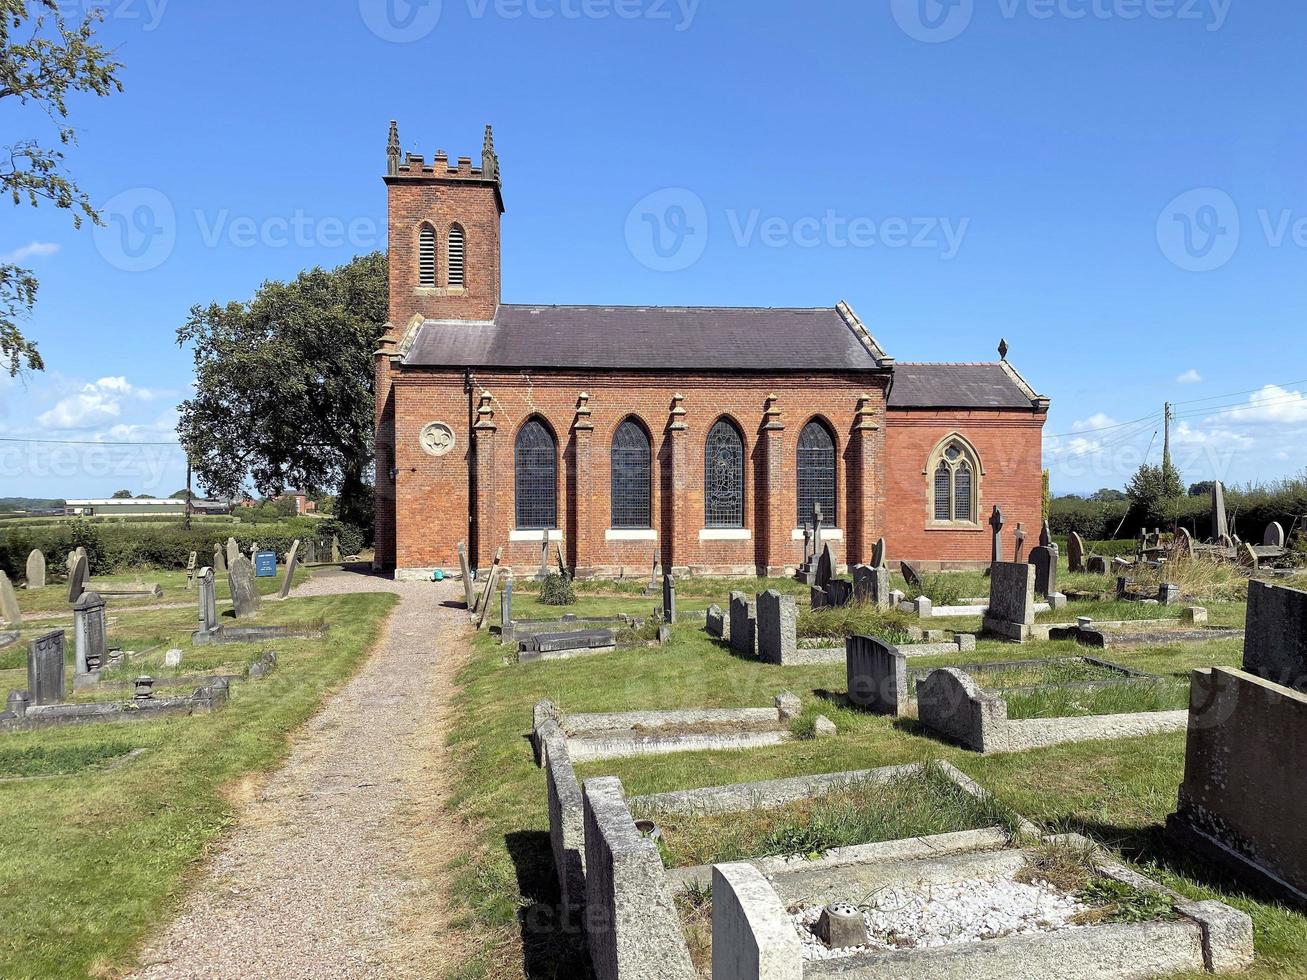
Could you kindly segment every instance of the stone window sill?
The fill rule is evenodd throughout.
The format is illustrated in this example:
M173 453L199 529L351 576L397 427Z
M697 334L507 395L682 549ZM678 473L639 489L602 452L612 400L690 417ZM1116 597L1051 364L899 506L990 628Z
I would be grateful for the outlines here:
M838 528L830 528L822 527L821 534L823 539L840 540L844 540L844 532ZM804 528L794 528L791 535L793 541L800 541L804 539Z
M655 529L608 528L605 532L605 541L656 541L657 533Z
M752 531L747 528L702 528L699 533L699 541L735 541L752 540Z
M509 542L523 542L527 541L539 543L543 541L544 529L524 530L513 529L509 533ZM550 542L562 541L562 529L550 529L548 533Z
M464 296L467 292L466 287L437 287L421 286L414 289L414 295L419 296L433 297L446 296Z
M964 521L962 522L936 522L926 523L924 530L929 531L979 532L986 530L986 526L974 522Z

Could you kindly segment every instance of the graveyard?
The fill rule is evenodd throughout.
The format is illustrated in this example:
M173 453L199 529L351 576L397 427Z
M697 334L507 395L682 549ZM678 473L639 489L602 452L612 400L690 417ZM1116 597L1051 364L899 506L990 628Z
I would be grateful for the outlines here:
M993 578L979 573L940 573L909 582L901 570L886 571L893 607L866 602L811 608L811 584L790 579L676 579L675 618L660 641L645 639L581 659L517 663L499 637L504 604L496 600L461 678L454 807L481 847L459 866L455 903L471 911L481 938L469 969L477 975L586 975L596 951L574 906L578 890L607 886L578 878L598 827L613 857L662 868L668 890L628 910L667 976L709 975L714 930L734 936L747 920L754 943L773 935L758 925L770 908L780 935L791 937L790 912L820 934L820 897L858 903L871 889L876 849L897 848L895 861L924 860L955 837L957 857L993 887L1010 890L1053 843L1098 854L1084 872L1096 883L1065 894L1069 918L1100 924L1091 929L1027 934L1015 923L1004 936L1048 972L1062 955L1119 957L1114 975L1207 974L1191 937L1235 925L1230 949L1214 951L1217 966L1252 977L1297 975L1307 951L1307 917L1166 833L1185 776L1186 722L1192 672L1242 664L1248 575L1175 564L1165 571L1187 583L1170 606L1123 594L1111 575L1070 570L1064 541L1055 554L1057 589L1079 598L1054 604L1032 594L1021 643L963 600L989 601ZM566 631L562 619L660 618L664 583L645 580L575 582L576 605L545 605L539 583L519 577L513 585L512 620ZM1029 742L981 752L918 716L923 683L953 672L965 674L983 698L1001 699L1012 731L1026 725ZM847 644L875 635L885 649L902 652L889 688L893 711L854 702ZM821 938L753 953L809 975L828 975ZM792 660L767 658L765 602L783 610L793 600ZM924 968L862 952L842 962L849 975L891 975ZM604 814L628 812L654 839L607 837ZM795 698L786 738L762 717L779 691ZM1250 915L1257 954L1250 964L1239 939L1238 912ZM976 963L1005 976L1000 940ZM922 615L914 599L934 591L946 616ZM1094 634L1133 638L1104 648L1087 641ZM730 642L741 621L750 628L751 647ZM1274 578L1276 585L1307 587L1307 575ZM919 838L935 842L915 856L900 851ZM731 593L735 593L747 619L731 617ZM626 976L609 961L595 975ZM669 742L641 752L629 742ZM980 791L958 800L958 784Z
M8 977L94 974L130 960L142 939L170 914L183 883L240 810L241 788L277 769L288 751L287 736L316 712L326 697L354 672L372 647L396 598L387 594L324 595L273 601L285 583L284 562L277 576L252 579L264 599L258 611L240 622L298 633L312 626L317 638L295 635L254 642L198 645L193 642L201 596L185 574L146 571L122 579L161 584L164 597L148 602L107 603L103 610L103 663L83 676L74 613L65 582L27 592L20 640L0 651L0 688L30 691L29 648L61 636L58 702L0 726L0 919L6 923L0 950L0 973ZM216 581L215 612L219 623L236 624L225 574ZM204 711L169 706L192 701L198 690L223 691ZM302 568L292 573L295 584L307 582L310 572Z

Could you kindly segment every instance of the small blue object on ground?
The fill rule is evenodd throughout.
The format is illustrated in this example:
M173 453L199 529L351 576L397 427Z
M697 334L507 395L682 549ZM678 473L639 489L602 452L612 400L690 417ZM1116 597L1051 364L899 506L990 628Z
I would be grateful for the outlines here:
M275 577L277 573L277 566L276 553L272 551L261 551L256 553L255 558L255 569L257 577Z

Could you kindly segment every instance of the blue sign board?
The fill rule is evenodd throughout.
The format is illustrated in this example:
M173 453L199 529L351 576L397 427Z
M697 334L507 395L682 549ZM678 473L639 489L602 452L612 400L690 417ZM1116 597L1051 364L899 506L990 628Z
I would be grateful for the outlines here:
M272 551L259 551L255 557L255 569L257 577L275 577L277 573L277 568L276 553Z

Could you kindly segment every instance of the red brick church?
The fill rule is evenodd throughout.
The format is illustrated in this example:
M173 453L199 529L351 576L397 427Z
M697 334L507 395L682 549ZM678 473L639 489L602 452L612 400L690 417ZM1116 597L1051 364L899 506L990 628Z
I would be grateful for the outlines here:
M556 306L501 303L500 228L504 207L499 165L488 126L481 161L403 154L393 123L388 148L390 320L376 358L376 552L378 564L408 578L458 568L457 545L466 541L472 565L485 567L502 546L506 564L522 571L537 569L546 531L578 576L647 576L656 553L664 568L695 574L785 574L803 559L803 526L819 503L841 564L869 561L877 538L885 536L889 557L945 569L988 562L991 546L987 516L999 504L1010 526L1039 527L1042 495L1041 440L1049 403L1006 361L958 364L897 362L844 301L824 308L751 308Z

